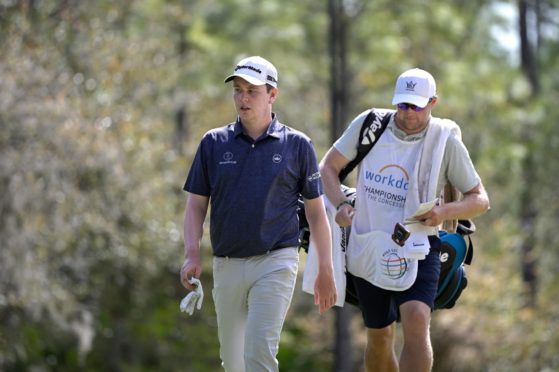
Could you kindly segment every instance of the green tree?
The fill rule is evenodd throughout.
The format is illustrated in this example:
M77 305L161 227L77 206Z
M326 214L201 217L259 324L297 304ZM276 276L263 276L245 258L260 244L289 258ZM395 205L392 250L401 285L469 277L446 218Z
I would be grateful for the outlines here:
M200 138L207 129L230 122L235 114L227 86L221 84L232 64L244 55L260 54L274 61L280 72L280 98L275 106L281 120L310 134L320 157L330 145L328 12L324 1L173 0L79 1L0 1L0 184L3 190L0 209L0 370L124 370L214 371L219 369L218 345L211 293L211 249L204 239L204 287L207 293L203 309L190 317L178 311L179 300L185 295L177 276L182 259L182 216L185 197L180 189ZM347 49L348 119L370 106L388 106L396 75L408 67L419 65L432 71L438 82L440 102L434 114L456 120L490 195L493 210L477 222L475 263L468 271L470 283L455 309L434 313L433 330L437 370L553 370L559 367L554 351L559 347L556 295L558 243L554 225L558 218L555 153L559 142L556 126L559 110L554 100L559 80L556 70L557 48L556 1L529 3L537 23L527 24L537 37L534 49L538 95L532 95L531 78L494 32L519 19L504 15L503 9L516 9L516 3L489 1L384 1L344 1L350 19ZM282 371L330 370L334 362L334 312L319 317L309 297L298 289L283 332L279 357ZM525 308L520 248L527 232L533 236L530 245L538 279L533 307ZM348 326L354 342L354 365L360 367L364 333L358 312L354 309ZM535 212L528 231L522 219L527 204Z

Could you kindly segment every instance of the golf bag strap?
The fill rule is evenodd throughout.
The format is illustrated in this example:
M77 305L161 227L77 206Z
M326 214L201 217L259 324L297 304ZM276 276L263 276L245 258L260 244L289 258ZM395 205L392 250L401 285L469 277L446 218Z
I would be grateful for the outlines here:
M344 181L348 174L352 172L355 167L360 163L376 143L388 125L390 118L394 115L391 113L386 115L381 119L380 126L373 126L371 131L367 130L373 123L377 116L373 108L371 108L368 114L365 118L361 126L360 131L356 157L347 164L341 171L339 175L340 182ZM364 140L365 136L368 139Z

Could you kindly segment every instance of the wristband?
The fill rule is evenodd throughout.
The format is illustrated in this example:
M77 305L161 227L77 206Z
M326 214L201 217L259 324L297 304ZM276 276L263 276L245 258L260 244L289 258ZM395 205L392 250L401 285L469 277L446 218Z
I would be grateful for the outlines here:
M338 207L337 205L336 209L338 212L339 210L342 206L346 204L352 206L352 204L349 200L345 200L338 204Z

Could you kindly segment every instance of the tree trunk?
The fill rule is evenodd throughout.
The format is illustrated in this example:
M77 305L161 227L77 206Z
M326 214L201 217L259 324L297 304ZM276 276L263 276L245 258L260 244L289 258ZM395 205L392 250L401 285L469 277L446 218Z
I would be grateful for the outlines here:
M520 222L522 234L522 240L520 244L521 256L520 264L524 286L524 304L528 307L536 307L538 274L537 273L537 261L534 252L534 248L536 243L535 234L535 230L537 218L537 211L534 200L537 190L534 189L536 183L532 182L525 183L521 192ZM524 0L519 0L518 4L519 16L519 27L521 67L523 72L530 84L533 98L539 94L539 82L537 71L536 57L534 52L535 48L529 36L528 14L530 11L529 4ZM536 166L533 152L529 150L523 163L523 179L527 180L531 180L535 179L535 172ZM527 128L523 134L523 139L529 148L534 141L533 136L534 128Z
M530 39L530 35L528 21L528 15L530 11L529 6L526 0L519 0L518 6L519 8L519 21L520 53L522 69L531 86L533 96L536 96L539 92L539 81L537 71L536 57L534 51L535 47L534 42ZM533 13L537 15L537 12Z
M175 112L175 124L173 134L173 146L179 155L183 154L184 143L186 138L188 137L189 125L188 109L185 102L183 100L183 96L186 96L180 84L176 88L176 95L180 101ZM181 66L186 62L188 50L188 42L185 37L186 31L186 26L183 24L179 24L175 26L177 35L179 35L177 46L177 50Z
M331 135L332 143L340 136L344 129L346 121L347 113L348 91L347 86L347 63L346 34L347 20L344 12L342 0L328 0L328 8L330 21L329 40L329 48L331 64L330 67L330 74L331 84L330 88L331 98ZM347 307L335 308L335 334L334 361L333 372L348 372L353 370L352 349L352 344L350 328L351 313Z
M347 81L348 76L347 69L347 52L346 45L347 35L346 31L347 27L347 20L344 13L343 4L343 0L329 0L330 29L329 36L329 49L331 62L330 71L331 87L330 85L331 101L331 137L333 143L342 133L346 124L348 96Z
M186 105L182 104L177 109L175 113L175 128L173 136L173 141L174 147L178 154L181 155L183 154L183 150L184 142L187 136L187 131L188 125Z

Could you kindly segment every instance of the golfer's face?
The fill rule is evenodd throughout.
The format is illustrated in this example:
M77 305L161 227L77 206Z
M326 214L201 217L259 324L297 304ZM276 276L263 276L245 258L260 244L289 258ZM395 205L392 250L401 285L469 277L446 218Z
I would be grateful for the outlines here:
M271 104L275 97L275 89L272 89L268 94L266 85L256 86L239 77L235 77L233 85L233 94L236 110L243 123L248 124L261 120L265 117L268 122L271 110Z

